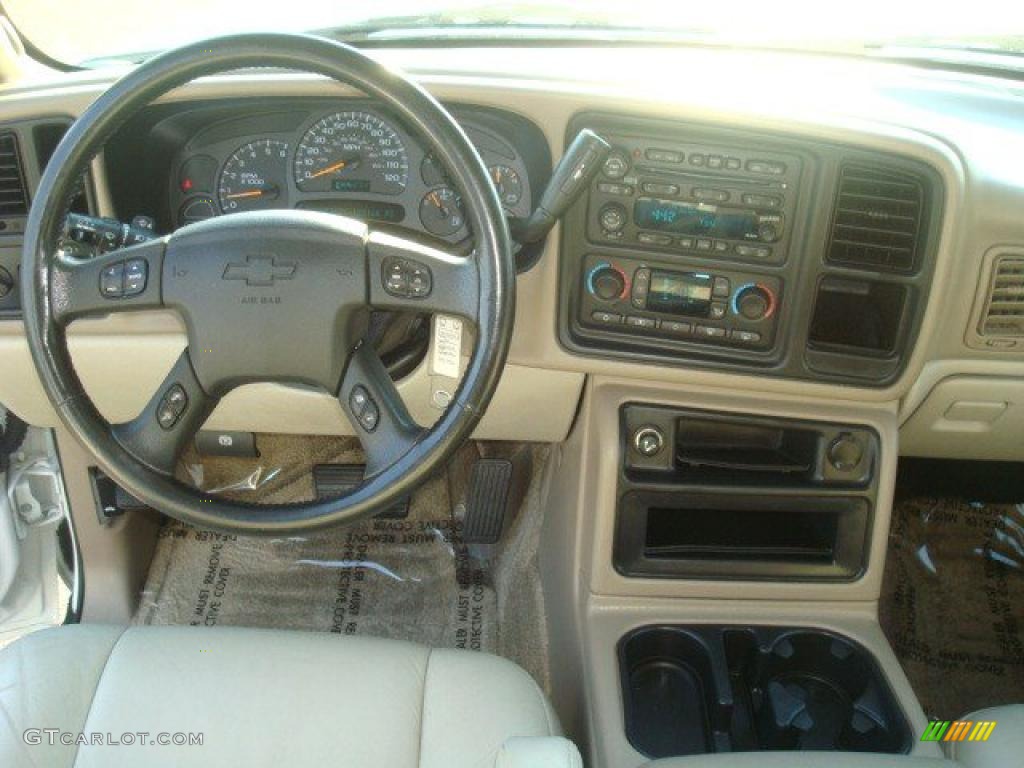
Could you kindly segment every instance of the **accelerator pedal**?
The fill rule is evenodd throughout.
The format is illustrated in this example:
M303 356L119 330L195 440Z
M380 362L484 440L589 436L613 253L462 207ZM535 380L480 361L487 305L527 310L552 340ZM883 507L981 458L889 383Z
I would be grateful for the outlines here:
M318 464L313 466L313 477L317 499L325 499L340 496L358 487L363 481L365 474L365 464ZM377 518L392 519L403 519L408 516L410 499L407 497L376 516Z
M462 538L466 544L492 544L497 543L504 529L514 464L507 459L478 459L472 468Z

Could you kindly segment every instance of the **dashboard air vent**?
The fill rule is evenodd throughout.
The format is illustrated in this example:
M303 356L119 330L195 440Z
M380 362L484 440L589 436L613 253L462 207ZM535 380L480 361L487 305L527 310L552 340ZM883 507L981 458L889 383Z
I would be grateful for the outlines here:
M920 178L907 172L848 162L841 167L830 239L827 252L828 261L876 270L905 272L913 270L916 265L925 201L924 186Z
M16 136L12 133L8 132L0 134L0 217L26 215L28 208L28 200Z
M1024 257L1004 257L998 259L994 268L992 282L984 313L981 319L979 331L982 336L1024 337Z

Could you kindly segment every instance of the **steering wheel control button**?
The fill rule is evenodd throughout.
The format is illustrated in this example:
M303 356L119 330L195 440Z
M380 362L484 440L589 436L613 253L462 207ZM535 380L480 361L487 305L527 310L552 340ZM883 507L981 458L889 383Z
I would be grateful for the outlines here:
M651 458L659 454L664 446L664 437L660 430L654 427L642 427L634 433L633 440L633 445L636 451L645 457Z
M432 275L428 267L415 261L406 259L387 258L382 265L382 281L385 292L393 297L419 299L428 297L432 290Z
M358 419L361 425L367 432L373 432L379 422L379 410L376 404L371 399Z
M174 384L166 390L157 408L157 419L161 427L166 430L172 429L179 420L186 409L188 404L188 398L183 387L179 384Z
M120 262L107 267L102 270L100 276L100 284L99 288L101 295L107 298L123 298L125 291L124 278L125 268L124 263Z
M370 401L368 393L364 387L360 386L356 386L352 391L349 402L350 407L354 415L360 416Z
M373 432L379 422L380 415L378 406L371 397L365 387L358 385L350 392L349 403L350 409L353 415L362 427L369 432Z
M138 295L144 292L146 286L148 274L148 265L146 261L142 259L133 259L126 262L124 266L124 296L129 297Z

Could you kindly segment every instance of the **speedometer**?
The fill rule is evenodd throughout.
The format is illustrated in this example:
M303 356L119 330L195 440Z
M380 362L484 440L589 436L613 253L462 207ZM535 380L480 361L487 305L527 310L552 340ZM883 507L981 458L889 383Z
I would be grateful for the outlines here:
M397 195L405 189L409 178L409 163L405 147L400 137L393 127L377 116L362 111L345 111L324 117L309 128L298 146L294 163L295 183L304 192L347 192Z

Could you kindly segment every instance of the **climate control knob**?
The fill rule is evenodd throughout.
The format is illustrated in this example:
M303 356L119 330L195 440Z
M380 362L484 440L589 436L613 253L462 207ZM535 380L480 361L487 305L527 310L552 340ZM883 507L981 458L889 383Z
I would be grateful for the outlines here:
M591 294L604 301L613 301L624 297L626 293L627 280L624 272L604 262L593 269L588 278L588 289Z
M599 221L603 229L608 232L618 232L622 230L626 224L628 215L624 207L618 204L611 203L601 208L599 215Z
M750 283L740 287L733 296L733 312L750 321L758 321L769 317L775 312L776 299L774 293L767 287L761 284Z

